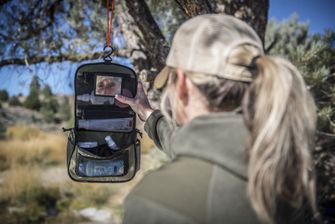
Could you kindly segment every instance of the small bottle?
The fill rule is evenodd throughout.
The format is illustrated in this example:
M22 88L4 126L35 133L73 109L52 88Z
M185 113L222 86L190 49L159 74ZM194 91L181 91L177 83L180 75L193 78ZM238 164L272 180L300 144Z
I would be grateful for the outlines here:
M87 162L80 162L78 165L78 172L79 176L88 176L86 172Z
M114 97L107 97L99 96L95 96L93 90L91 94L87 94L79 95L77 96L77 100L85 102L91 102L91 104L97 105L110 104L114 104Z
M105 140L109 148L113 150L118 150L119 148L116 144L114 140L113 140L111 136L107 136L106 135Z

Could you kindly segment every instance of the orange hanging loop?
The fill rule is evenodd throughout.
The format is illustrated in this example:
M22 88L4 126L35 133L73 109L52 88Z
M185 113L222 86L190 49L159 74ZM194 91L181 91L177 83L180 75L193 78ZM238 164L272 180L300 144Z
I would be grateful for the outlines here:
M111 40L112 26L112 22L114 14L114 0L110 0L106 0L107 17L107 38L106 36L107 47L111 47ZM111 1L111 5L110 6L110 1Z

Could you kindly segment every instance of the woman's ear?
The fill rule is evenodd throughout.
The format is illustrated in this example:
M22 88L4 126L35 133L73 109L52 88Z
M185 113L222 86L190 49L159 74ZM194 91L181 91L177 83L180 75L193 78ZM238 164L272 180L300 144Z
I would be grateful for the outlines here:
M186 77L182 69L178 68L176 70L177 79L176 84L176 92L178 97L184 105L187 104L188 100L188 89Z

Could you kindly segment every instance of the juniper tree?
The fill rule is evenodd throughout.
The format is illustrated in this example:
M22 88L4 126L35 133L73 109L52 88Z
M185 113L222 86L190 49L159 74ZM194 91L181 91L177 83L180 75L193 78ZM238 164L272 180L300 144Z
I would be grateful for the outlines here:
M327 30L322 34L318 34L308 35L309 28L307 23L298 22L298 16L294 15L291 18L280 24L273 20L269 22L267 30L266 41L268 49L268 53L285 57L295 64L302 73L308 86L313 94L318 108L318 130L324 132L335 134L335 66L335 35L334 31Z
M34 75L31 82L30 87L30 91L25 101L24 102L24 106L29 109L35 110L39 110L41 106L41 103L39 99L40 88L40 84L37 76L35 75Z
M59 104L57 100L54 96L49 85L47 84L46 84L41 92L42 97L43 95L43 100L42 100L40 112L42 113L43 117L46 122L50 122L54 121L57 111L58 113L59 108Z
M49 85L47 83L42 90L41 93L44 98L50 98L54 95L53 94Z
M71 106L69 101L69 97L65 96L63 99L62 103L60 104L59 111L59 116L62 121L69 121L71 119L72 109L71 111Z
M7 130L5 125L0 119L0 140L7 138L6 137L6 132Z
M22 103L20 102L18 97L16 96L12 96L9 100L8 102L10 106L22 106Z
M1 101L3 102L8 101L9 97L9 95L7 91L5 90L0 90L0 101Z
M335 144L335 48L335 33L331 30L327 30L322 34L309 34L309 28L308 23L299 22L297 15L293 15L291 18L281 23L279 23L274 20L270 21L267 28L266 39L266 45L270 54L276 55L280 55L287 58L296 65L303 75L306 82L315 99L317 107L318 120L317 125L317 144L314 153L314 158L317 171L318 181L317 186L319 202L323 206L334 197L335 187L335 154L334 150ZM330 217L324 217L329 223L335 220Z

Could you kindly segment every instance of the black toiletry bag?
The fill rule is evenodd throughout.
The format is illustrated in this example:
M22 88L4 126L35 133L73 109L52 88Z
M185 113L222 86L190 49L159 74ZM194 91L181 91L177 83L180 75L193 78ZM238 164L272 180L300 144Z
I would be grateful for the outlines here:
M127 67L118 64L106 63L102 63L84 64L77 69L75 76L75 100L74 107L75 123L74 128L70 130L67 147L67 163L68 173L71 178L76 181L89 182L123 182L131 180L139 169L140 165L140 143L137 137L136 120L136 114L130 107L115 100L115 95L119 94L131 97L135 97L137 90L137 77L134 71Z

